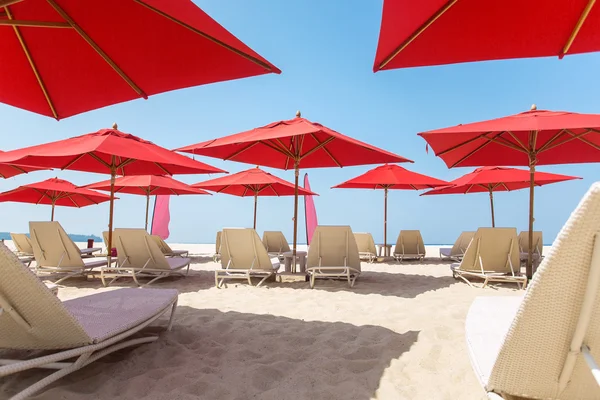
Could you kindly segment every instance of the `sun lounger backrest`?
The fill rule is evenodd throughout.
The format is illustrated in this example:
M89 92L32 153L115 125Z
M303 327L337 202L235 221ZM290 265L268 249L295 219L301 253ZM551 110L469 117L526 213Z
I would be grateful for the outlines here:
M137 228L127 229L119 228L114 230L113 235L113 240L117 249L117 253L119 266L126 267L170 270L169 265L165 258L164 254L145 229Z
M92 341L73 316L39 278L34 275L4 244L0 242L0 272L2 277L0 281L0 348L19 349L55 349L75 347L89 343Z
M171 254L174 252L173 251L170 247L160 236L154 235L150 235L151 238L160 249L161 250L163 254Z
M218 231L216 235L215 252L216 254L220 254L221 252L221 240L222 232L220 231Z
M461 256L464 254L475 234L475 231L463 231L458 238L454 244L451 250L450 256Z
M106 248L108 249L108 245L109 233L108 231L104 231L102 232L103 238L103 240ZM113 237L113 248L115 247L114 244L114 234Z
M366 253L375 254L377 253L373 237L370 233L354 233L354 235L359 253Z
M543 250L543 240L541 231L533 231L533 242L534 254L542 254ZM519 233L519 244L521 252L529 252L529 231L523 231Z
M484 272L508 273L512 273L511 265L508 261L510 252L510 261L515 272L519 272L520 264L520 254L518 244L517 232L515 228L479 228L476 232L461 262L460 270L480 272L482 272L480 261L483 263Z
M226 228L222 230L221 239L221 262L222 268L247 270L251 269L256 270L267 270L272 271L273 265L263 244L255 230L251 228Z
M80 250L70 238L59 223L56 221L45 221L43 222L29 222L30 234L34 256L38 266L69 268L80 268L85 266L81 256Z
M360 259L357 244L350 226L317 226L314 232L307 256L307 268L320 266L325 267L331 267L344 266L348 266L360 271Z
M291 251L289 245L282 231L264 231L262 240L267 252L280 253Z
M425 248L423 240L421 234L419 230L401 230L397 240L396 246L394 252L400 254L425 254Z
M18 233L10 233L11 238L15 247L17 251L23 254L32 255L33 253L33 249L31 241L26 234Z
M502 391L511 394L522 394L532 398L592 399L600 398L600 390L579 351L582 342L587 345L596 361L600 360L600 299L597 288L600 264L600 183L595 183L583 198L559 233L551 249L540 265L530 284L493 367L489 381L490 390ZM580 318L584 303L590 307L587 318ZM575 360L572 370L564 366L571 357ZM577 331L580 336L573 344L571 356L568 351ZM559 382L568 383L562 392Z

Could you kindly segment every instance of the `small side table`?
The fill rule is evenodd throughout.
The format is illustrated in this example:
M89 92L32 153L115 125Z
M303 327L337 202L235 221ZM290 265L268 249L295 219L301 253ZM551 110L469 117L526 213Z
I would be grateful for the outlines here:
M293 262L292 263L293 255L293 251L292 251L282 253L283 258L284 256L285 270L287 272L295 272L296 268L296 264L292 266ZM307 251L296 251L296 262L299 266L299 272L305 272L306 268L306 261Z
M385 244L387 245L382 244L378 244L376 245L378 252L378 256L382 256L389 257L391 253L392 244Z

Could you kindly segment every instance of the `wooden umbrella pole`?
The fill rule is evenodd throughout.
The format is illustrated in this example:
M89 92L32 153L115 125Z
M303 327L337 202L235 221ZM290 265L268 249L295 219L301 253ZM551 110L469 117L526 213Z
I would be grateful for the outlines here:
M494 209L493 192L491 188L490 187L489 193L490 201L491 211L492 227L495 227L495 220Z
M257 201L258 193L259 192L255 191L254 198L254 222L253 226L254 230L256 230L256 226L257 212Z
M530 186L529 209L529 243L528 256L526 268L526 272L527 278L531 279L533 274L533 266L532 268L533 260L533 240L534 218L534 188L535 166L535 161L532 159L530 159Z
M384 253L383 253L386 257L387 255L387 207L388 193L388 189L386 186L384 189L384 250L383 248Z
M145 229L147 232L148 228L148 224L149 210L150 196L150 192L148 191L146 195L147 199L146 204L145 225Z
M55 204L55 203L54 199L52 203L51 216L51 221L54 221Z
M296 160L294 165L295 171L295 178L294 201L294 222L293 245L293 261L295 264L295 260L297 248L297 229L298 207L298 195L299 173L299 162L300 161Z
M114 190L116 175L116 161L115 156L112 156L111 165L111 173L110 196L109 218L108 233L108 249L107 254L108 267L111 267L112 256L113 240L113 223L114 201Z

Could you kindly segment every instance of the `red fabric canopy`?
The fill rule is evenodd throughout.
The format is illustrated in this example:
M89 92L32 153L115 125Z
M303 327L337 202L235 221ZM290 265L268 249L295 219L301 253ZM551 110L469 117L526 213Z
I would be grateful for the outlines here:
M14 176L34 171L46 169L44 168L40 168L34 167L0 163L0 177L7 179ZM3 151L0 151L0 155L4 153Z
M115 180L114 192L148 196L153 195L210 195L210 192L195 188L191 186L167 176L143 175L131 176L120 177ZM108 180L87 185L84 188L107 191L111 191L111 181Z
M374 189L393 189L416 190L427 189L448 184L448 182L417 173L413 172L394 164L385 164L356 177L337 185L331 188L351 188Z
M41 204L71 207L82 207L102 203L110 200L110 196L84 188L80 188L68 181L56 178L52 178L44 181L21 186L17 188L6 192L0 193L0 202L15 202Z
M101 173L111 173L111 165L116 166L116 174L121 175L161 175L184 174L220 173L225 171L191 159L132 135L124 133L116 129L103 129L97 132L58 141L7 152L0 155L0 163L10 162L41 167L65 169Z
M384 0L381 28L373 71L388 69L489 60L551 56L558 56L596 51L600 50L600 6L588 0L515 0L493 1L469 0ZM582 27L577 30L580 22Z
M176 150L185 152L228 160L254 164L286 170L293 169L295 160L299 160L299 168L339 167L390 162L413 162L410 160L341 134L320 124L299 117L289 120L276 122L244 132L180 148Z
M513 168L497 167L483 167L476 169L472 172L458 178L452 181L446 186L439 187L421 194L422 195L453 194L461 194L497 191L510 191L528 188L530 187L530 171ZM535 185L540 186L569 180L582 179L578 177L542 172L535 172Z
M198 183L192 185L192 187L206 189L220 193L224 193L242 197L249 196L294 196L295 187L293 183L290 183L258 168L254 168L226 176ZM317 194L298 186L298 195L317 195Z
M0 52L4 56L0 66L0 102L59 119L101 107L176 89L280 71L230 33L189 0L28 0L14 1L4 9L0 27Z
M571 112L538 110L534 110L506 117L420 133L437 155L442 158L448 167L479 166L528 166L532 156L534 164L541 165L595 162L600 161L600 114L580 114Z

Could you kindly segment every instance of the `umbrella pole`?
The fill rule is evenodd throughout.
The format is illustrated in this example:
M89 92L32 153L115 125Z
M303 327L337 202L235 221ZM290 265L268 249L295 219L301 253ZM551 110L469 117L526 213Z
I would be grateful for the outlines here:
M493 193L491 189L490 189L489 193L490 201L491 211L492 227L495 227L495 223L494 208Z
M111 171L110 199L109 215L108 236L108 244L107 255L108 266L110 269L112 260L113 236L113 223L114 201L114 190L116 175L116 163L115 156L112 156Z
M295 263L296 252L297 248L297 229L298 207L298 195L299 173L299 161L296 161L294 166L295 168L295 178L294 201L294 222L293 245L293 263Z
M53 200L52 204L51 215L51 221L55 221L54 220L55 204Z
M530 157L530 187L529 210L529 243L528 256L526 268L526 274L527 278L531 279L533 274L532 259L533 261L533 246L532 248L533 240L534 211L534 192L535 164L534 160Z
M148 228L148 224L149 208L150 196L149 191L146 196L146 206L145 223L145 229L147 232Z
M256 226L257 210L257 202L258 192L255 192L254 197L254 220L253 229L256 230Z
M384 192L384 251L384 256L385 256L389 255L385 253L387 253L387 205L388 193L388 189L389 188L385 187Z

